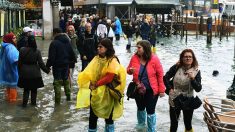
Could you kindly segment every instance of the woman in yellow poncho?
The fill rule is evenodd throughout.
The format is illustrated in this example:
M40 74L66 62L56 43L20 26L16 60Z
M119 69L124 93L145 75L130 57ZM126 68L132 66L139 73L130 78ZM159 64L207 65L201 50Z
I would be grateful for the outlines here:
M112 42L108 39L103 39L98 46L98 55L94 57L94 58L89 64L84 71L79 74L78 80L78 84L80 88L77 97L77 108L82 108L90 106L89 128L89 132L97 132L97 122L98 118L104 118L106 123L105 128L105 132L114 132L114 120L122 116L123 112L123 96L121 101L116 99L112 97L106 84L111 83L114 78L114 75L118 77L121 84L116 87L116 89L123 95L126 81L126 75L125 68L121 65L119 63L116 57L115 58L115 53Z

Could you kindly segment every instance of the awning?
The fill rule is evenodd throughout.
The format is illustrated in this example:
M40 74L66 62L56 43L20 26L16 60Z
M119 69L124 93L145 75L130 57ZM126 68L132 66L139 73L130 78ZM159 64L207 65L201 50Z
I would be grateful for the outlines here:
M129 5L133 2L107 2L107 5Z

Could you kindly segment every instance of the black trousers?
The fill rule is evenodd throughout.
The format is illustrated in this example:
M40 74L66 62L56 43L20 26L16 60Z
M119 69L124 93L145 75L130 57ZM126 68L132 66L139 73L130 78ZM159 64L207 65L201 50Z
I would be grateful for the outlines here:
M115 34L116 40L116 41L120 40L120 34Z
M170 119L171 121L170 132L177 132L178 125L178 121L180 113L181 113L181 109L176 109L175 107L171 107L170 105ZM192 118L194 110L193 109L191 110L182 110L183 112L183 118L185 126L186 131L187 130L191 130L192 128Z
M23 97L23 105L22 103L23 107L26 107L28 102L30 91L31 93L31 105L36 105L37 92L37 88L29 89L31 88L24 88Z
M148 115L149 114L153 114L155 113L155 109L158 98L158 95L154 96L153 93L152 89L147 89L146 92L147 93L143 96L137 96L135 99L137 105L138 111L142 111L146 109Z
M94 113L91 106L90 105L90 110L89 125L89 129L96 129L97 128L97 124L98 118ZM108 124L113 124L114 122L112 119L112 113L113 113L112 111L109 117L109 119L105 119L105 123Z

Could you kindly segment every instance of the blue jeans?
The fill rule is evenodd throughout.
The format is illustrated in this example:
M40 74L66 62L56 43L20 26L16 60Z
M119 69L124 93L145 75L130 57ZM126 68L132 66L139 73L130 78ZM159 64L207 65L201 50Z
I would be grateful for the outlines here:
M146 94L143 96L137 96L135 99L137 105L138 111L142 111L145 110L146 107L147 114L153 114L155 113L155 109L158 98L158 95L153 96L155 95L153 95L153 90L151 89L146 89Z
M68 79L69 67L70 66L67 66L63 67L55 67L51 68L53 69L53 74L54 80L67 80Z

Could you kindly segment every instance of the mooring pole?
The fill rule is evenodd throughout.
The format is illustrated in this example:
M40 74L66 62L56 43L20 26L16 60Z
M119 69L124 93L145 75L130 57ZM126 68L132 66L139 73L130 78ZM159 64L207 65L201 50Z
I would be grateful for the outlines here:
M185 42L187 42L187 38L188 34L187 35L188 31L187 33L188 28L187 30L188 26L188 22L187 24L188 20L188 12L186 15L186 38Z
M207 43L211 43L212 37L212 18L211 17L207 19Z

